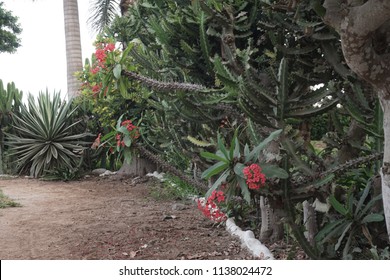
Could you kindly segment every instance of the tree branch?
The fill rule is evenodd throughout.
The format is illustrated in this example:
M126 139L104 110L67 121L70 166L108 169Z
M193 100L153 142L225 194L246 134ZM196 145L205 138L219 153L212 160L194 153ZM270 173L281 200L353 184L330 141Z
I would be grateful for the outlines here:
M351 8L347 17L349 18L349 23L352 24L350 31L354 33L358 34L362 36L366 36L380 28L384 23L390 19L390 1L386 0L368 0L365 4Z
M339 0L325 0L323 6L326 10L326 13L324 18L324 22L329 25L333 27L337 32L339 32L342 19L342 12L341 1Z

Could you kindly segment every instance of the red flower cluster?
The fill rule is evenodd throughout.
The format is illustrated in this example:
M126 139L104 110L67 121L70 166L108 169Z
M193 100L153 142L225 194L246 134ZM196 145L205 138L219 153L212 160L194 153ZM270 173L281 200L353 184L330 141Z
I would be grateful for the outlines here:
M101 84L96 85L92 86L92 92L95 94L99 92L100 92L101 88Z
M125 145L124 141L123 141L121 136L120 134L116 134L116 142L118 147L124 147Z
M264 186L266 178L264 174L260 172L262 171L262 170L260 166L256 164L251 164L251 165L244 168L243 172L246 178L246 182L249 188L249 189L253 189L255 190L260 188Z
M107 56L107 55L104 49L97 49L95 53L95 56L99 63L100 66L100 63L104 63Z
M215 222L219 223L225 221L227 218L226 214L221 211L218 207L215 201L219 202L223 202L225 201L225 197L223 192L221 191L216 191L214 190L210 196L207 200L207 201L199 199L198 202L198 207L206 217Z
M127 127L126 128L129 133L130 133L130 137L133 139L135 139L139 138L140 135L137 126L133 124L131 120L124 120L126 121L122 121L121 126ZM117 146L120 147L124 147L125 145L124 140L123 142L121 134L116 135Z
M96 45L96 47L95 56L98 62L98 65L91 69L91 73L94 74L98 73L100 70L106 68L105 64L108 53L114 51L115 49L115 44L111 43L100 43Z
M138 127L134 125L131 120L124 120L126 121L122 121L121 126L125 126L129 132L137 128Z

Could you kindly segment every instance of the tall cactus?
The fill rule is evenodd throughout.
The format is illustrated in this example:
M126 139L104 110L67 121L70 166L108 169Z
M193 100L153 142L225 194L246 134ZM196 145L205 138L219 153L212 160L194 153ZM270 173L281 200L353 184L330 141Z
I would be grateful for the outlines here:
M7 84L6 89L1 79L0 81L0 174L3 174L4 170L3 163L4 139L3 131L10 128L12 117L12 113L18 112L21 103L22 97L22 92L18 90L13 82Z

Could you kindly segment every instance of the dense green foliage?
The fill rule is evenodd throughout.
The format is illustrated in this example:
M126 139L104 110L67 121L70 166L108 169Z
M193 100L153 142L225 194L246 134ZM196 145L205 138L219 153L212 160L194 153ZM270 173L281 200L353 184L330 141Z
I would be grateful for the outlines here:
M257 207L260 195L265 196L276 213L282 213L295 237L310 258L366 258L366 253L351 252L351 248L384 248L380 233L374 238L370 232L380 232L384 229L379 226L382 208L373 206L377 198L373 179L377 175L383 136L380 107L369 86L358 78L344 64L337 33L322 22L324 11L320 1L300 1L291 6L281 1L178 1L155 1L141 0L130 8L126 17L116 18L106 33L107 37L119 40L123 47L122 54L110 60L109 66L100 73L101 88L94 102L112 106L111 99L130 106L120 113L141 120L138 148L150 159L162 160L197 179L198 170L203 171L203 177L212 180L212 186L208 194L216 189L229 192L227 205L236 198L243 198L249 206ZM302 229L305 225L299 219L303 200L329 203L330 207L326 213L318 214L316 223L320 230L316 240L309 244ZM259 175L256 165L267 175L266 187L248 191L250 174ZM357 184L356 179L363 169L368 178L366 184ZM323 144L319 150L312 147L312 135ZM280 133L279 138L269 137ZM104 111L99 115L104 119Z
M17 21L18 19L17 17L13 16L11 12L4 9L4 3L0 1L0 52L7 52L11 53L15 52L18 47L20 47L20 38L17 37L23 31Z

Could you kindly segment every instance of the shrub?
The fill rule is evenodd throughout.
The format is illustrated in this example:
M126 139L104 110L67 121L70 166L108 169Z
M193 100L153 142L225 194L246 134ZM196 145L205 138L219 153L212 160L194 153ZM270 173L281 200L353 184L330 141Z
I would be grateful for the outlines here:
M15 134L7 134L7 145L9 145L12 155L16 156L17 170L21 172L29 170L31 176L38 177L48 172L61 167L67 167L71 170L78 165L80 159L86 143L81 140L87 136L87 133L72 134L72 128L80 122L71 122L71 117L76 109L71 107L72 102L62 102L59 94L55 93L52 97L47 93L40 93L36 103L33 96L28 96L28 104L21 105L21 116L13 115Z

